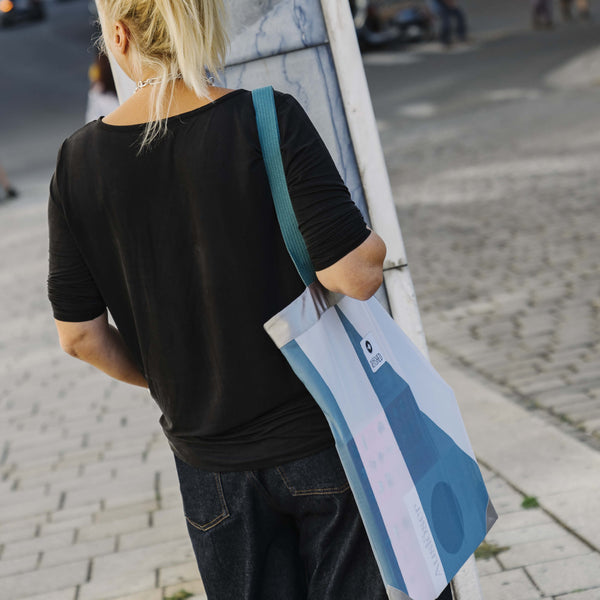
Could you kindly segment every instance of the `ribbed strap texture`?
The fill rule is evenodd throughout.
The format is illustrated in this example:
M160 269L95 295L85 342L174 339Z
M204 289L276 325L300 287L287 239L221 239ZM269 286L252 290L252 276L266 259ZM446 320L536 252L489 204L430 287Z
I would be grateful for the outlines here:
M252 95L256 116L259 138L278 221L288 252L294 263L299 274L306 286L314 282L316 277L304 240L299 230L288 190L281 154L279 142L279 130L273 88L269 86L254 90Z

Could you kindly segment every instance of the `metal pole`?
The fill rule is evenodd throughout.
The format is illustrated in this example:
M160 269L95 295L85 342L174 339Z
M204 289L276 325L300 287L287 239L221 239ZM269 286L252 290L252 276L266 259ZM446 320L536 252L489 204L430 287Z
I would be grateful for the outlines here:
M371 222L373 227L386 243L388 251L384 265L384 283L393 317L417 346L427 355L427 347L413 285L407 265L406 255L376 123L349 4L342 0L321 0L321 4L349 128L360 173ZM471 557L452 581L455 600L483 600L474 557Z
M384 265L385 287L389 298L392 315L406 333L426 355L427 349L414 290L407 266L406 254L398 221L391 189L370 96L348 2L337 0L321 0L323 12L349 129L351 135L372 225L386 243L388 251Z

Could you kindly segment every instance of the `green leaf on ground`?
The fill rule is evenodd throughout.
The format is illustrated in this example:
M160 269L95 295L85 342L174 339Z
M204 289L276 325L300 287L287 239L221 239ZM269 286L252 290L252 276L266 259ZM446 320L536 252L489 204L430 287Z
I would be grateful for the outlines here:
M509 549L508 545L503 547L495 544L483 541L480 545L475 552L475 559L488 559L494 557L500 553L505 551Z
M181 590L170 596L165 596L164 600L185 600L195 595L191 593L186 590Z
M522 508L527 509L535 508L539 507L539 503L536 497L532 496L525 496L521 504Z

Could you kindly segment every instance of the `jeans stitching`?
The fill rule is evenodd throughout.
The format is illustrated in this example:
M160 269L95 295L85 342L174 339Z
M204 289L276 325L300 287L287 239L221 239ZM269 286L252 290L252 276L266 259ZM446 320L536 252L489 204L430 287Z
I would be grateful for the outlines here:
M350 487L349 482L341 486L328 488L316 488L312 489L298 490L289 483L284 473L280 467L276 467L287 488L293 496L320 495L345 493Z
M202 531L208 531L230 516L222 488L222 485L219 473L213 473L218 493L221 501L222 511L217 517L203 525L197 523L185 515L186 520L194 527Z

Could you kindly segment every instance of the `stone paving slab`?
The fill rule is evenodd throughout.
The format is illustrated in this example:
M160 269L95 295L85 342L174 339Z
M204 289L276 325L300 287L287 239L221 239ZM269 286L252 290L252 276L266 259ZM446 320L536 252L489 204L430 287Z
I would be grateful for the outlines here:
M554 539L560 538L565 534L565 529L556 522L549 518L549 522L537 525L531 525L528 523L529 515L525 514L525 519L522 527L514 529L502 530L501 527L506 516L505 514L488 535L488 540L493 543L501 547L506 546L511 547L516 544L535 543L542 545Z
M22 597L15 598L15 600L75 600L78 588L74 587L69 588L53 592L45 592L41 594L36 594L32 596Z
M86 579L89 567L89 560L80 560L76 562L18 574L0 577L0 597L9 598L17 594L23 596L56 592L65 589L70 589Z
M112 538L104 538L85 542L80 542L55 550L44 550L40 563L41 568L74 562L78 559L85 557L91 559L100 556L112 553L116 550L116 541Z
M498 558L504 567L508 569L524 566L528 566L571 557L588 555L592 553L588 546L566 532L562 531L560 536L541 543L537 541L519 544L510 546L506 551L501 553Z
M544 506L560 519L566 519L568 515L568 522L571 528L588 539L593 540L596 548L600 548L600 483L596 489L596 493L582 495L579 497L576 495L566 492L551 495L547 495L544 499Z
M527 570L538 587L548 596L564 594L571 592L593 588L600 598L600 555L594 553L583 556L564 559L542 564L529 566Z
M163 590L158 588L150 590L145 590L142 592L131 594L124 596L120 596L114 600L163 600ZM189 597L188 600L192 600Z
M137 571L132 568L116 576L97 576L92 572L92 581L79 586L78 600L109 600L124 594L146 593L146 591L155 588L155 574L150 571Z
M158 582L160 586L170 586L183 585L187 582L197 580L198 578L198 568L195 559L187 562L159 569L159 578ZM187 590L191 592L193 590Z
M598 595L597 590L590 590L586 591L576 592L575 593L557 596L555 600L598 600Z
M12 542L3 545L2 559L5 560L26 556L33 553L67 547L73 543L74 535L72 531L65 531L46 536Z
M77 537L79 541L88 541L121 535L136 531L146 531L149 524L149 519L148 514L144 512L124 518L105 520L79 529Z
M481 586L484 598L492 600L538 600L543 597L522 569L509 570L487 576L481 578Z
M476 561L477 571L480 579L493 574L499 573L503 571L502 567L494 557L490 558L480 559Z
M434 351L431 359L454 390L462 410L472 443L479 458L486 464L493 465L495 471L524 494L535 496L543 507L559 521L578 533L592 547L600 550L600 538L596 527L588 521L586 507L597 506L600 492L600 454L546 422L451 366L444 358ZM563 498L563 503L549 500L558 494ZM595 511L589 517L594 520Z
M38 564L38 554L32 553L21 557L10 559L3 559L0 563L0 578L9 575L13 575L32 571L36 569Z

